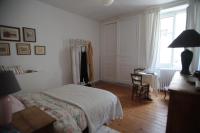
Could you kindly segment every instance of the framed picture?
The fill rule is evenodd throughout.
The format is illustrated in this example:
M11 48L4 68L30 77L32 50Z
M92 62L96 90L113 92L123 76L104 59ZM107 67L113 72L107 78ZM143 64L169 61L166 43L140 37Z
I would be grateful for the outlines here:
M0 26L0 40L5 41L20 41L20 28L7 26L1 25Z
M35 46L35 55L45 55L46 53L46 46Z
M31 55L31 48L30 44L22 43L16 43L17 55Z
M35 29L23 27L23 38L24 42L36 42L36 33Z
M8 43L0 43L0 56L9 56L10 54L10 44Z

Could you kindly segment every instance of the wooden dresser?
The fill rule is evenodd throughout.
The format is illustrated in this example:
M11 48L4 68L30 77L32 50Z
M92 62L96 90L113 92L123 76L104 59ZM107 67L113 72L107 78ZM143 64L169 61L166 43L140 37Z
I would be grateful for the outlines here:
M196 90L194 85L190 84L186 79L186 77L182 76L181 76L180 72L176 72L171 82L169 87L170 97L168 113L167 126L166 133L200 133L200 91L198 91Z

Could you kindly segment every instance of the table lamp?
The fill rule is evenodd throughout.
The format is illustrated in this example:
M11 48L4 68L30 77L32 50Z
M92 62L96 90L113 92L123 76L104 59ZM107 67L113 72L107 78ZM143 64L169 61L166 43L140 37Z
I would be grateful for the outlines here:
M17 131L11 128L11 124L12 118L12 109L11 100L9 96L11 94L16 92L20 90L20 87L14 74L12 71L0 71L0 114L0 127L1 133L7 132L12 133Z
M190 75L190 73L189 68L192 61L193 56L193 52L185 48L192 47L200 47L200 34L196 31L193 29L188 29L190 30L186 30L181 33L169 46L171 48L175 48L184 47L185 49L181 54L181 59L182 67L181 74L186 75Z

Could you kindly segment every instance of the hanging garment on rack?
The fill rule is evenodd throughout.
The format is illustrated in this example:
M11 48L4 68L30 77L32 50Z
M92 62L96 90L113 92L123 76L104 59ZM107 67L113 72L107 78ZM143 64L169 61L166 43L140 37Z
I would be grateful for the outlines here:
M80 47L74 46L71 47L72 62L72 67L73 79L73 83L76 84L80 84L80 64L81 66L80 61Z
M87 61L89 67L88 71L89 69L89 81L91 81L89 82L94 81L94 72L93 59L93 49L91 43L90 41L88 44L87 58L88 63Z
M89 80L88 78L88 74L87 61L87 55L86 51L82 52L81 53L81 70L80 77L80 81L83 82L83 81L87 84Z

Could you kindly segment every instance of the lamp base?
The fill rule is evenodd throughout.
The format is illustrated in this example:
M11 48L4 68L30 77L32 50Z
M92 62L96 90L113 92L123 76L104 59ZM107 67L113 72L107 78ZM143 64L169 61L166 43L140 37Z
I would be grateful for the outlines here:
M181 53L181 57L182 69L181 74L184 75L191 75L190 71L189 70L190 65L192 61L193 56L193 52L187 49L186 49Z
M189 72L186 72L182 71L179 73L184 76L186 76L193 75Z
M20 131L19 131L12 126L12 124L6 124L8 125L0 126L0 132L3 133L20 133Z
M9 96L9 95L1 97L0 98L0 113L1 111L0 118L0 125L9 125L7 124L11 123L12 119L12 109L11 100Z

